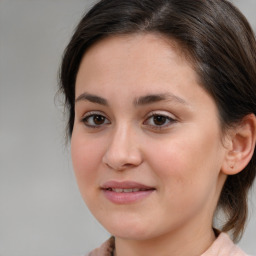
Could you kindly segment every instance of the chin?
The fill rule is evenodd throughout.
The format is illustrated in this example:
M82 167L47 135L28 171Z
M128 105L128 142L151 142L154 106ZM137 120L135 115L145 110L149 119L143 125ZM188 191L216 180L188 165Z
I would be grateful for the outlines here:
M116 220L112 222L111 221L105 222L101 222L101 223L106 230L112 235L123 239L136 240L146 240L152 238L152 231L146 223L145 224L141 222L139 223L136 221L127 220L123 221L118 221Z
M153 215L149 214L149 211L136 206L124 207L119 206L117 207L112 207L115 209L111 209L102 207L101 209L97 208L90 208L91 212L97 220L111 235L125 239L136 240L145 240L150 239L155 236L158 232L161 233L161 231L158 227L163 225L156 220L162 218L156 218L157 214Z
M114 232L110 232L111 234L112 235L119 238L130 240L137 240L137 241L141 240L145 240L152 239L152 234L148 234L145 232L135 230L131 230L125 229L127 230L120 230L116 229L112 231Z

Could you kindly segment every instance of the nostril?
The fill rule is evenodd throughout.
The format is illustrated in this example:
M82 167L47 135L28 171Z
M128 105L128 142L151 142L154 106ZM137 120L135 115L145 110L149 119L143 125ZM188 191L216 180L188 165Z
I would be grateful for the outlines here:
M112 143L107 149L104 155L102 160L103 162L108 168L116 170L122 170L132 168L137 166L141 164L142 162L142 155L139 149L126 141L126 143L121 143L120 140L118 145L115 139Z
M111 164L107 163L105 163L106 166L110 169L111 169L115 170L120 171L134 167L136 165L130 164L116 165Z
M129 167L127 168L134 166L133 164L124 164L124 167Z

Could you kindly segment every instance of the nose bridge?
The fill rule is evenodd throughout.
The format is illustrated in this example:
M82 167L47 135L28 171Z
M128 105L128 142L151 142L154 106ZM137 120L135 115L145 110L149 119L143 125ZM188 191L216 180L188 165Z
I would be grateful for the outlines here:
M111 135L109 139L109 144L103 158L103 162L113 169L117 170L121 170L130 167L139 165L141 161L141 156L137 139L136 131L134 129L130 124L124 122L117 125L113 130Z

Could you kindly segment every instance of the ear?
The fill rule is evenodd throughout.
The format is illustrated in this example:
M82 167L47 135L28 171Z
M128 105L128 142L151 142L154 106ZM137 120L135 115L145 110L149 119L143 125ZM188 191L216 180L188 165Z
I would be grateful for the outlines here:
M235 128L231 128L231 130L227 139L228 140L226 145L227 147L225 158L221 169L223 173L229 175L233 175L238 173L244 169L250 161L253 155L255 146L256 136L256 118L254 114L250 114L245 116L242 120Z

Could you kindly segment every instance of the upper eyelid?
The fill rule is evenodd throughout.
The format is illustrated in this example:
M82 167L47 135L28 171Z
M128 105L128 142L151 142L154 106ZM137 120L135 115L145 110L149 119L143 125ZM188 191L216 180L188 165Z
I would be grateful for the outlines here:
M167 117L171 119L177 120L177 117L173 114L170 113L170 112L162 110L158 110L154 111L151 111L144 117L147 118L151 117L155 115L163 116Z
M82 115L81 119L83 119L89 117L93 115L101 115L107 118L108 119L109 119L108 114L107 116L104 112L100 111L99 111L95 110L97 111L89 111Z

